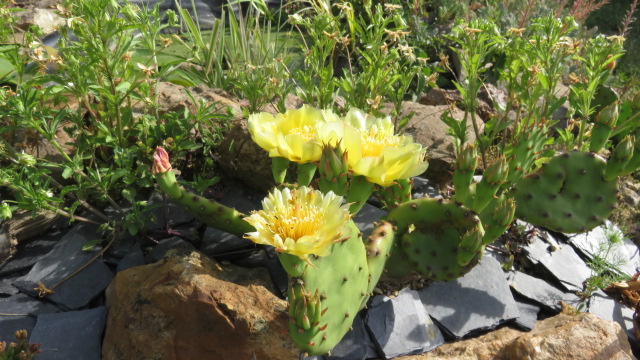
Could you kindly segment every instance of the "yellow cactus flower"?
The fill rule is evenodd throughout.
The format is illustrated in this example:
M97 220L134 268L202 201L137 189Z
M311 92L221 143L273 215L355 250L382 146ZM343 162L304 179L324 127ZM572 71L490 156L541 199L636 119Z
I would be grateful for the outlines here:
M330 111L322 111L306 105L299 109L287 111L283 114L272 115L266 112L251 115L248 120L248 128L252 138L259 146L268 151L270 157L282 157L300 164L318 161L321 155L321 145L317 140L317 128L328 121L333 121L337 118Z
M280 252L285 252L296 256L309 263L308 255L326 256L330 254L330 248L332 244L344 240L350 236L350 229L347 225L351 217L347 205L342 203L343 198L331 192L324 194L307 186L291 190L287 188L281 190L275 189L262 201L263 209L259 211L255 211L244 220L256 228L255 232L247 233L245 237L258 244L272 245Z
M365 176L369 182L375 183L385 187L393 184L395 180L407 178L421 174L426 170L428 165L425 159L425 150L420 144L414 143L411 136L394 135L394 126L390 117L376 118L366 114L358 109L351 109L344 119L345 123L351 125L355 131L345 131L344 143L348 153L348 160L351 170L357 175ZM357 134L356 138L353 138L353 133Z

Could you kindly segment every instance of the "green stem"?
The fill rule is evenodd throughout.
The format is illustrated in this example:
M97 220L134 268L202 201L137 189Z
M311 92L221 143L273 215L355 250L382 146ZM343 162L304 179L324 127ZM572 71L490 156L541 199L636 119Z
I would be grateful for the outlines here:
M256 229L243 219L246 215L234 209L221 204L213 200L196 195L186 190L178 184L172 170L167 172L154 175L159 188L177 202L185 207L186 211L209 226L222 230L240 237L249 232L254 232Z

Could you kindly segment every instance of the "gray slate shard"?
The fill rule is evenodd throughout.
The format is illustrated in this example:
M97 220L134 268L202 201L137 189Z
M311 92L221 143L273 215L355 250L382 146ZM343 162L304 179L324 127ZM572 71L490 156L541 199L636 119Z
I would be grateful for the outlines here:
M536 238L528 245L523 247L523 252L530 261L537 266L543 267L554 277L559 281L559 284L569 291L581 291L583 288L583 282L591 276L591 270L570 245L560 245L559 247L551 246L540 238Z
M134 267L146 264L145 257L139 244L134 247L118 262L117 267L117 272L118 272Z
M163 259L165 255L169 250L181 248L188 249L195 249L195 247L190 243L177 236L175 236L168 238L164 239L159 242L149 251L145 257L146 264L154 263Z
M39 238L41 239L36 239L28 240L18 245L16 254L8 261L0 265L0 276L4 276L16 273L20 271L25 270L31 267L43 256L50 252L58 242L58 239Z
M491 257L487 256L482 259L479 264L463 277L447 282L435 282L418 292L422 301L431 316L454 337L460 338L474 331L480 331L492 329L501 324L519 317L519 311L499 262Z
M598 290L589 298L589 302L587 312L592 313L606 320L616 322L624 329L627 333L631 340L635 341L635 337L633 334L633 318L634 310L622 304L608 296L607 294L600 290Z
M252 211L262 209L262 200L266 197L265 193L246 188L236 187L238 186L233 186L225 189L223 198L219 200L220 203L226 206L233 208L242 213L248 214Z
M388 215L388 211L382 210L368 203L365 203L361 210L355 215L353 219L358 228L362 233L363 239L369 236L374 227L374 222L379 222L381 217Z
M595 228L589 232L570 236L569 242L585 254L588 259L592 259L595 254L605 258L610 264L618 264L618 269L630 276L635 273L640 261L640 251L637 246L627 237L622 232L619 228L607 220L605 225ZM615 236L622 241L613 246L607 251L599 251L605 246L610 236Z
M566 292L557 288L543 280L518 271L509 274L508 278L509 284L514 291L520 295L534 302L543 308L548 311L557 313L561 311L560 301L577 308L581 302L580 298L576 295L572 293Z
M427 197L432 198L442 198L442 195L439 194L435 187L431 185L428 179L420 177L414 177L413 180L412 198L416 199L417 198Z
M43 352L36 357L40 360L67 360L71 359L94 360L100 360L102 335L105 327L107 311L105 307L99 307L93 309L41 315L38 318L30 338L31 342L40 344Z
M374 301L375 305L368 310L365 320L367 327L372 335L373 341L382 355L388 359L403 355L420 354L433 349L444 343L444 338L438 327L434 324L421 301L418 292L406 288L401 291L397 297L391 299L386 297L381 301Z
M149 212L153 219L151 223L147 224L149 230L161 229L166 228L167 223L167 219L169 219L169 226L172 227L190 222L194 220L193 216L186 212L183 206L176 203L167 196L166 208L164 205L165 203L163 198L163 194L158 191L154 191L148 199L148 206L156 205L157 207L152 208Z
M12 279L6 278L0 281L0 296L7 296L14 295L18 293L19 291L16 287L12 285L12 282L16 279Z
M356 316L352 325L353 330L350 330L336 346L331 351L331 355L325 357L329 360L363 360L367 359L368 349L372 344L372 340L365 326L365 324L361 316Z
M520 316L515 320L515 324L521 328L529 331L534 328L537 321L537 317L540 307L522 302L516 301L519 310Z
M212 257L218 258L218 257L227 253L232 253L235 251L252 247L256 247L251 240L240 237L212 227L207 227L203 236L202 242L199 249L204 253Z
M14 341L14 333L18 330L26 329L30 336L32 330L36 323L36 317L41 314L54 313L60 311L56 306L45 300L38 300L24 294L18 294L5 298L0 298L0 341Z
M32 268L28 274L20 278L13 283L20 291L35 297L38 293L34 290L40 281L49 288L59 283L54 292L46 298L62 308L68 310L78 309L85 306L92 300L101 294L111 281L114 273L102 262L102 258L98 257L95 261L91 261L101 250L98 246L90 251L82 251L83 244L100 237L96 227L86 223L82 223L75 226L60 239L51 252L40 259ZM74 276L68 277L79 270Z

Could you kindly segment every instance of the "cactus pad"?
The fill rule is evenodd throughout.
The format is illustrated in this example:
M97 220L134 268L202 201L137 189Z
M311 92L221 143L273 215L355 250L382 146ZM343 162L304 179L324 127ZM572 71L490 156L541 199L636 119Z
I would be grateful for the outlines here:
M330 256L313 258L310 266L306 266L303 274L299 277L292 278L289 291L290 301L290 319L289 328L291 336L301 349L311 355L321 355L327 353L340 341L350 328L357 313L365 305L368 295L369 274L365 246L356 225L351 221L349 225L352 231L352 235L348 240L334 244Z
M609 181L604 179L606 163L601 157L591 153L574 151L557 156L544 165L537 171L523 178L516 183L515 198L518 205L516 209L516 217L535 225L542 226L558 232L575 233L588 231L601 224L611 213L616 201L617 185L615 180Z
M395 273L391 267L400 263L410 264L412 268L426 277L436 280L447 281L452 280L465 274L476 264L482 255L484 247L481 240L484 231L476 214L469 209L457 203L441 199L421 198L404 203L390 212L388 219L396 228L396 233L400 240L394 247L393 254L388 266L391 276Z

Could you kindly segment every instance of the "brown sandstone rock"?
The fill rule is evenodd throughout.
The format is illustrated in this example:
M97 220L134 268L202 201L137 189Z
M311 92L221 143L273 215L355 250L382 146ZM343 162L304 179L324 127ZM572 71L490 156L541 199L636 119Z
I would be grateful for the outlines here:
M109 311L103 347L103 359L161 359L165 360L216 359L298 359L299 352L288 336L288 326L287 303L274 295L262 286L253 284L244 286L229 282L239 276L198 252L180 251L175 250L168 253L164 260L153 264L136 267L120 272L107 290L107 304ZM244 279L255 277L250 275Z
M424 105L412 102L406 102L403 107L403 115L414 112L414 115L403 131L407 134L413 136L414 141L427 147L427 154L429 166L425 174L426 177L440 185L450 184L452 167L455 161L455 153L453 137L447 134L449 127L439 118L444 111L451 110L450 115L454 118L459 120L463 118L464 114L461 110L444 105L436 106ZM475 136L469 123L468 140L470 142L475 141Z
M159 112L162 114L167 112L176 111L181 111L184 107L194 111L195 105L192 100L187 94L184 89L189 90L197 101L203 99L215 105L216 112L221 113L226 113L226 108L230 107L235 114L235 118L238 119L242 117L240 104L230 99L230 97L220 89L213 89L202 85L192 88L188 88L168 82L160 82L157 86L157 90L158 102L161 107Z
M218 159L217 164L223 169L225 173L241 181L245 184L255 189L267 191L275 186L271 168L271 159L266 151L253 142L248 131L246 120L238 120L227 134L217 150Z
M524 332L505 327L495 331L479 337L442 345L430 352L419 355L414 355L397 358L403 360L443 360L447 359L456 360L493 360L504 359L504 347L519 336L525 333Z
M479 337L456 342L443 345L428 353L397 358L404 360L538 360L621 360L634 359L626 335L619 324L601 319L595 315L587 313L582 313L577 315L561 314L538 322L533 330L527 333L509 328L503 328Z
M570 359L583 360L600 360L609 359L613 360L634 359L628 341L627 336L618 323L604 320L592 314L582 313L578 315L561 314L537 323L534 330L518 338L509 344L505 350L506 359L513 360L566 360Z

